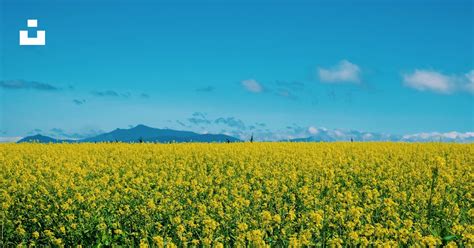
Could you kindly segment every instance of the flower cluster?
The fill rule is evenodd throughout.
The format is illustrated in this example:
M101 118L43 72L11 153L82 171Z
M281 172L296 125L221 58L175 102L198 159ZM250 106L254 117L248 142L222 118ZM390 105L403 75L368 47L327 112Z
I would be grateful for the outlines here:
M99 245L154 247L268 247L301 247L382 246L387 247L425 246L474 247L474 144L336 143L242 143L220 144L103 144L4 144L0 145L0 217L2 221L0 247L8 247L16 245L25 246L87 247Z

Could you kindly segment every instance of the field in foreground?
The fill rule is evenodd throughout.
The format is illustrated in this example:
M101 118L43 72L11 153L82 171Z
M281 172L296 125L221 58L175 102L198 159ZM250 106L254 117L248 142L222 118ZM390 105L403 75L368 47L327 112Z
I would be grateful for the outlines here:
M237 143L231 144L0 144L0 189L1 247L17 245L90 246L94 244L136 246L203 246L207 247L240 246L348 246L409 245L438 246L442 245L474 247L474 196L474 145L445 144L343 143Z

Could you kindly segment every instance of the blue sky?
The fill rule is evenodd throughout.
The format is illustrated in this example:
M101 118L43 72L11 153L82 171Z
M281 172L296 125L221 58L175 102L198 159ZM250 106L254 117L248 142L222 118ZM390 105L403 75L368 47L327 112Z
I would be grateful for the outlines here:
M247 136L251 133L264 135L277 134L295 136L310 135L310 128L349 129L396 134L408 134L424 132L474 132L474 47L473 1L205 1L45 1L0 0L0 136L13 137L36 133L80 137L142 123L150 126ZM36 18L40 29L46 30L46 46L19 46L18 31L25 28L28 18Z

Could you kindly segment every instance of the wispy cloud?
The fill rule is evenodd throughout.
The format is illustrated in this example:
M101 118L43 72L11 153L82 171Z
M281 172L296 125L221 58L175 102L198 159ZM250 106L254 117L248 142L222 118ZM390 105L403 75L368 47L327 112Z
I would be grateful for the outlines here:
M101 91L97 90L89 92L94 96L99 97L119 97L126 98L137 97L147 99L145 98L150 98L150 95L147 93L133 94L129 92L120 92L113 90L109 90L103 90Z
M254 79L249 79L241 81L241 83L242 87L246 90L253 93L260 93L264 91L264 87L258 82Z
M246 91L254 93L270 93L277 96L286 98L294 100L298 98L298 95L305 89L305 85L303 82L295 81L283 81L279 80L266 84L265 85L254 79L248 79L240 82L241 85Z
M307 134L307 128L305 127L303 127L294 123L293 124L286 127L286 129L289 131L285 131L287 132L281 131L277 133L281 133L281 135L287 135L287 136L292 138L294 137L298 137L302 135L304 135L303 136Z
M246 127L245 123L241 120L234 117L229 117L225 118L221 117L214 121L214 123L219 124L223 124L233 128L241 129L242 130L246 129Z
M360 83L361 79L360 80L361 74L361 70L358 65L352 63L346 60L342 60L337 65L330 68L324 68L318 67L318 75L321 82L328 83Z
M37 129L30 130L32 131L27 132L28 135L33 135L40 134L44 131L41 129L35 128Z
M87 100L81 99L73 99L73 103L77 105L83 105L86 101Z
M103 91L92 91L91 94L95 96L102 97L118 97L119 95L120 94L115 91L111 90L107 90Z
M189 127L189 126L182 122L183 121L177 120L176 119L176 124L177 122L180 126L185 127Z
M192 117L187 119L188 121L189 122L195 125L210 124L211 124L211 121L207 119L207 117L205 113L199 112L194 112L192 115Z
M276 81L274 85L273 86L274 90L273 90L276 95L279 96L294 100L298 98L297 95L298 94L302 91L303 91L305 87L304 83L296 81Z
M429 91L437 93L446 94L451 94L455 92L459 92L463 91L467 92L474 93L474 69L463 75L448 75L432 70L420 70L418 69L411 73L402 75L403 77L403 84L408 87L420 91Z
M295 81L276 81L276 83L275 84L277 88L286 89L290 89L296 91L300 91L304 89L305 88L305 84L303 82Z
M89 129L83 129L79 131L73 131L69 132L63 129L59 128L51 128L47 133L46 135L61 139L71 139L76 140L95 136L104 133L104 131L103 130Z
M292 92L288 90L282 89L281 89L276 92L276 95L290 99L294 99L293 100L297 99L297 96Z
M207 87L197 88L196 91L199 92L211 92L215 90L215 87L211 86L205 86Z
M54 128L50 129L50 133L51 132L59 134L64 133L64 130L59 128Z
M61 89L57 87L47 83L38 82L36 81L16 80L1 80L0 83L0 88L13 90L22 89L29 89L45 91L54 91L59 90Z
M190 118L187 118L185 122L179 120L175 120L178 127L182 127L190 129L200 129L200 134L204 130L209 131L207 130L219 129L226 130L225 133L231 135L238 137L244 137L248 136L252 132L247 132L248 130L258 132L264 131L262 129L266 127L266 124L261 122L256 122L255 124L247 126L245 122L235 117L227 117L209 118L207 114L202 112L194 112ZM223 125L227 128L222 129ZM189 125L186 123L190 123Z

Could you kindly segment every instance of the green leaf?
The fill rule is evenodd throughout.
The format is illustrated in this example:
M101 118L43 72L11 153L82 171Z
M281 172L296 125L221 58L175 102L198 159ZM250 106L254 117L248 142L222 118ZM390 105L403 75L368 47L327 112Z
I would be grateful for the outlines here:
M455 240L458 238L456 235L449 235L442 238L442 239L446 241L450 241Z

